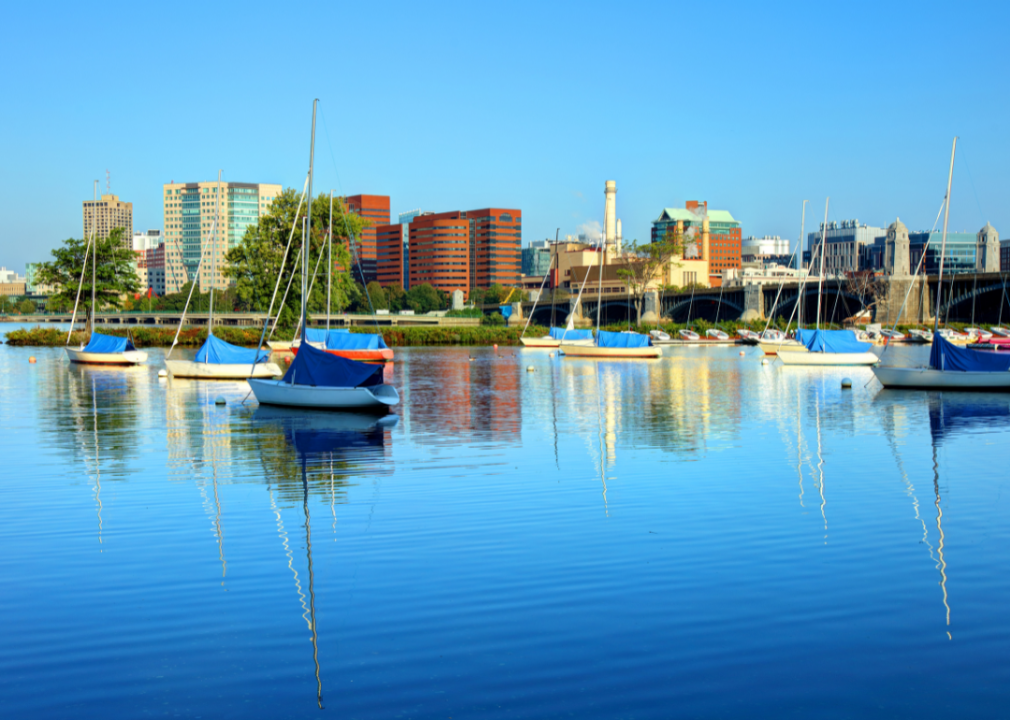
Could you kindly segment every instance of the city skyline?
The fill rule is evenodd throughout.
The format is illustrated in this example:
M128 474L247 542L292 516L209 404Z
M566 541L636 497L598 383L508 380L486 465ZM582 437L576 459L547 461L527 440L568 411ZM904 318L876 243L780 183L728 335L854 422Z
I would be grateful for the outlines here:
M973 52L977 28L996 26L1009 12L1001 7L966 8L950 19L928 7L877 7L872 14L809 7L798 20L790 7L754 9L742 4L717 4L706 11L728 51L697 52L633 39L652 36L655 22L679 12L662 4L638 4L609 19L606 34L628 41L602 59L592 49L604 5L549 8L525 5L506 17L485 9L391 7L395 21L383 36L396 53L370 53L369 19L363 7L317 10L313 17L340 27L342 53L302 46L296 13L277 18L270 4L246 3L241 33L220 31L234 22L228 7L202 9L199 29L147 7L97 16L75 7L43 23L36 8L15 8L0 55L20 71L7 77L7 94L18 111L0 118L7 172L0 179L0 257L9 268L48 258L50 249L80 232L80 203L90 198L94 179L107 194L105 170L111 171L111 192L134 205L134 229L164 228L159 190L171 180L222 176L225 181L273 182L300 190L307 167L311 100L320 97L316 192L389 194L392 215L418 206L434 212L495 203L524 210L523 242L575 233L584 225L603 222L603 181L616 180L624 239L648 241L650 226L662 210L698 197L733 212L746 235L798 238L801 200L808 199L807 232L822 222L824 197L831 196L830 220L853 219L885 227L898 216L914 230L929 230L942 200L951 138L960 135L951 210L950 229L974 231L990 221L998 230L1010 227L1005 168L1010 158L1005 136L1007 73L997 55ZM227 72L228 92L209 81L167 104L159 81L166 68L208 77ZM460 114L430 89L450 84L473 88L493 112ZM338 70L292 71L291 63L255 64L237 73L245 44L300 59L297 65ZM887 38L953 38L947 53L890 50ZM148 54L110 39L143 30L154 44L171 39L172 54ZM390 98L410 101L402 114L381 111ZM98 67L118 75L115 85L94 82ZM435 31L455 39L433 45L423 40ZM343 83L347 74L361 74L368 82ZM693 92L701 98L696 109L684 108ZM90 60L67 64L76 53ZM602 93L611 105L595 104ZM47 28L42 43L35 28ZM482 27L480 44L471 31Z

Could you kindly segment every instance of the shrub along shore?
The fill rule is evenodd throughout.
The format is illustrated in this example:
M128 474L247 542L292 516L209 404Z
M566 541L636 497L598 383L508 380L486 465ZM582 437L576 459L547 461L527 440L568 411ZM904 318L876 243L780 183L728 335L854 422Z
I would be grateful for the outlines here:
M386 327L381 329L384 340L391 347L457 345L487 346L494 345L518 345L522 327L478 327ZM37 327L28 329L17 329L7 333L7 344L15 346L38 347L60 347L67 343L67 332L52 328ZM103 334L124 337L129 333L137 347L170 347L176 331L168 328L132 327L128 328L100 328ZM221 327L214 328L215 336L234 345L255 347L261 337L261 328ZM206 329L183 329L179 336L178 345L184 347L199 347L206 340ZM71 336L70 345L79 345L88 339L84 331L76 331ZM527 332L535 336L547 334L545 328L531 325ZM368 327L354 327L350 332L374 333L376 329Z
M476 326L472 327L385 327L381 329L384 340L391 347L464 345L471 346L517 346L523 327ZM66 332L53 328L36 327L28 329L18 329L7 333L7 344L17 346L44 347L58 347L67 344ZM122 337L129 333L138 347L170 347L175 334L175 329L141 326L126 328L101 328L102 333ZM215 327L216 336L234 345L255 347L260 338L260 328ZM206 338L206 329L188 328L180 332L178 344L184 347L200 347ZM765 321L742 322L722 322L718 326L731 335L740 327L760 332L765 329ZM689 326L685 324L663 322L658 327L675 338L678 330ZM526 334L536 338L547 334L547 328L531 324ZM700 320L690 324L691 328L700 333L717 325ZM75 331L71 338L71 344L80 344L86 340L84 331ZM628 329L628 324L615 323L604 327L605 330L620 332ZM350 332L375 333L375 327L352 327ZM654 325L631 326L636 331L645 333L657 327ZM962 329L966 323L947 323L946 327ZM916 325L899 325L898 330L905 333ZM770 324L781 329L786 329L785 320ZM827 329L838 329L840 325L821 325Z

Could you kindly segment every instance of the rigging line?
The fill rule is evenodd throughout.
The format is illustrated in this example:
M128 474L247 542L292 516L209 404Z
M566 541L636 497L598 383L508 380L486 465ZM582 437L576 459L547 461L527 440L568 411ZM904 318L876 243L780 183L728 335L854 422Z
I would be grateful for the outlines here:
M980 203L967 162L962 143L961 159L969 179L980 215L980 220L986 223L986 219L981 207Z
M341 211L341 216L344 222L345 231L349 241L349 248L353 255L353 259L356 264L371 314L372 320L378 333L381 334L374 306L371 300L360 262L360 252L356 252L357 246L354 236L351 232L347 215L342 204L342 199L338 197L338 205ZM336 162L332 144L329 137L327 124L325 118L325 112L321 110L320 114L326 138L339 188L343 193L343 188Z
M86 271L88 259L93 237L90 237L86 245L86 252L83 260L81 277L71 321L70 327L66 344L69 345L75 322L77 309L83 284L84 275Z
M178 341L178 338L184 323L186 314L195 288L201 277L202 262L205 256L201 250L200 256L195 273L195 277L191 285L190 291L187 298L174 339L169 351L166 355L166 360L170 357L172 352ZM214 223L216 226L216 218ZM213 287L210 291L213 292Z
M317 277L319 266L323 257L323 252L321 251L314 268L310 283L306 302L308 302L308 298L311 298L314 288L314 284ZM301 318L299 318L295 333L296 337L301 327Z
M291 246L301 210L308 188L309 177L307 173L306 178L295 215L278 274L267 315L268 319L272 313L274 304ZM297 261L296 259L292 271L292 277L296 271ZM276 330L276 321L272 329ZM260 345L262 345L263 339L261 338ZM281 313L279 308L278 315Z
M286 304L286 302L294 277L298 271L297 268L301 257L302 249L300 246L294 260L292 273L290 277L280 304L278 307L278 311L276 316L268 338L271 337L276 329L281 314Z

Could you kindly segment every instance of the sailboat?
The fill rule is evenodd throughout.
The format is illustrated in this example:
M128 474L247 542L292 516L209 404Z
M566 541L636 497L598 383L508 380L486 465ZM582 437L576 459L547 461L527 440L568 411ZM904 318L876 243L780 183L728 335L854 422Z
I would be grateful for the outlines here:
M817 321L815 329L796 329L795 340L805 348L808 352L779 352L778 356L784 365L856 366L876 364L879 360L878 356L869 351L873 344L859 341L855 333L849 330L820 330L822 286L824 274L824 264L829 202L828 198L825 207L825 218L821 235L820 264L818 287Z
M86 247L81 276L65 350L71 363L79 363L117 365L135 365L145 362L148 357L147 352L138 351L129 335L124 338L100 334L94 330L96 318L97 252L97 239L95 225L97 213L93 211L92 234ZM72 333L86 269L89 251L92 259L92 275L91 304L89 309L91 331L88 343L75 348L69 347L69 341ZM95 181L94 195L97 202L97 181Z
M281 375L281 369L275 364L269 362L270 350L260 348L245 348L233 345L214 336L213 331L214 278L216 266L218 221L216 217L212 229L212 264L207 338L193 360L168 360L177 343L193 291L200 279L203 257L201 257L177 331L165 363L168 373L174 377L202 379L242 379L254 377L275 377ZM221 174L219 170L217 198L216 203L221 203Z
M600 326L603 300L602 283L603 267L606 256L607 241L605 233L602 238L598 277L599 281L597 300L596 336L594 341L574 344L563 341L561 353L568 357L649 359L662 357L662 348L654 345L649 335L633 332L617 332L601 331ZM588 269L583 284L583 289L590 273ZM607 216L603 227L607 227ZM569 325L573 324L570 318Z
M253 379L249 381L253 392L261 404L328 409L386 409L399 403L399 395L395 388L384 383L382 367L363 363L330 354L307 343L300 349L284 377L279 380ZM308 267L312 206L312 188L317 99L313 104L306 216L303 227L301 315L301 328L307 328Z
M933 341L928 367L914 367L877 366L872 369L879 382L886 388L919 388L956 390L1001 389L1010 389L1010 353L1000 353L982 352L958 347L946 337L938 328L941 293L938 289L936 307L934 315ZM957 137L953 141L945 204L943 232L941 246L938 284L942 287L951 188Z
M684 340L692 342L696 342L700 340L700 335L691 329L690 321L693 308L693 303L695 292L695 288L692 284L691 296L689 305L689 309L687 321L687 327L678 331L679 336Z

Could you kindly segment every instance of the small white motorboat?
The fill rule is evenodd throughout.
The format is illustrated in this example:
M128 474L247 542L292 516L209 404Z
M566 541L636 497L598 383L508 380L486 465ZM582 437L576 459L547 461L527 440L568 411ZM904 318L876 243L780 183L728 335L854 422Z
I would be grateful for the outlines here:
M727 341L730 339L729 335L722 330L718 328L711 328L706 331L706 336L714 340L721 341Z
M994 334L999 336L1004 337L1010 338L1010 329L1000 326L994 326L990 327L990 331Z
M397 405L400 399L396 389L383 383L383 366L363 363L327 353L307 344L298 353L282 379L252 379L248 382L260 404L323 409L380 409Z
M919 329L918 328L909 330L907 341L918 344L928 344L933 342L933 335L931 331L924 329Z
M683 340L694 342L701 340L700 335L692 330L688 329L682 329L677 332Z
M971 339L969 335L957 331L951 328L938 329L937 334L938 334L949 342L957 344L967 344Z
M70 361L75 363L90 364L119 365L135 365L145 362L148 357L147 353L136 349L130 337L123 338L92 332L88 343L77 348L66 347L65 350Z
M889 342L900 341L905 340L905 335L895 330L883 329L879 333Z
M970 337L973 336L983 341L986 341L992 338L993 333L977 327L969 327L965 329L965 333L969 335Z
M760 342L761 336L757 332L744 328L738 328L736 332L739 337L743 340L752 343Z
M663 331L656 329L649 331L650 338L651 336L654 341L665 342L671 342L671 336Z

